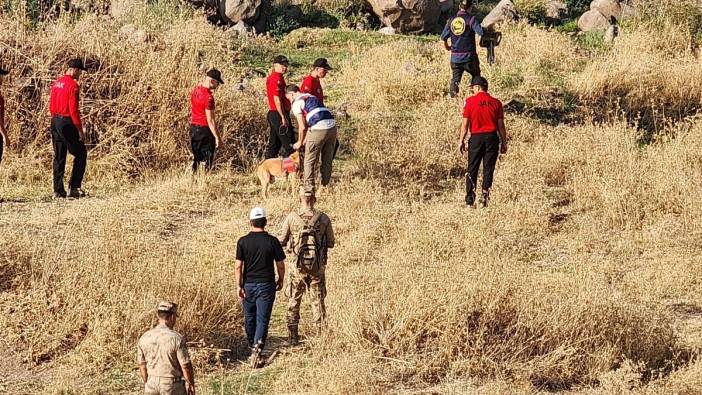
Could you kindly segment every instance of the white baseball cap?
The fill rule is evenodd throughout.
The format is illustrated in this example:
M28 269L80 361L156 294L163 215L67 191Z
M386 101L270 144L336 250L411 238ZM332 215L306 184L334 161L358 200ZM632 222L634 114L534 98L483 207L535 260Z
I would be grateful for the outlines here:
M267 218L267 213L265 209L261 207L254 207L250 212L249 219L252 220L263 218Z

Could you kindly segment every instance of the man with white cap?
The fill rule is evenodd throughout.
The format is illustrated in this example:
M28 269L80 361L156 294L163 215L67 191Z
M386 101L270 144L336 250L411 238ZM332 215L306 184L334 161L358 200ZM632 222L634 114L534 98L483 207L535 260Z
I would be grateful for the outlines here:
M237 241L235 273L238 289L238 294L242 302L245 330L249 346L252 353L252 363L254 367L259 367L259 356L265 346L273 305L275 300L276 292L282 289L285 275L285 255L279 240L265 231L267 223L267 214L264 208L256 207L251 210L249 217L251 232ZM278 276L276 281L276 271Z
M146 332L138 341L138 360L139 370L145 386L143 391L147 395L195 395L194 371L187 348L185 338L173 329L177 318L177 304L167 301L163 301L158 304L157 313L159 324L154 328Z

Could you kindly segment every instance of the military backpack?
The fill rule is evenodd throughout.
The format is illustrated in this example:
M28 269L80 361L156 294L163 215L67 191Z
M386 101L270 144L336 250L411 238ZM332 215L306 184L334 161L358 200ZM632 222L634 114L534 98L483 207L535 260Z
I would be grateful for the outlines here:
M322 264L322 256L324 247L323 242L319 237L319 227L318 223L322 213L317 211L308 221L298 215L304 225L297 238L297 242L293 250L297 257L297 267L301 272L306 273L314 274L318 273Z

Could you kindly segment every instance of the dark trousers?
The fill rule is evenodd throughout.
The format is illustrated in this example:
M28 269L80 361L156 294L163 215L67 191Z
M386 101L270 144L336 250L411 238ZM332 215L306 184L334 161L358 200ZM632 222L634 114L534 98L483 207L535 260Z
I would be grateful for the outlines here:
M275 158L278 157L279 153L284 157L289 157L294 151L292 146L296 141L296 137L289 114L285 114L288 126L286 128L282 127L282 119L280 115L277 111L269 111L267 118L270 129L269 143L265 155L265 159Z
M77 189L81 187L87 164L87 151L84 143L80 141L79 133L76 127L70 119L66 117L54 116L51 120L51 134L54 153L53 168L53 188L55 193L60 194L65 194L64 183L64 178L67 152L74 156L74 161L69 186L70 189Z
M191 147L193 155L193 164L192 166L193 172L197 172L200 162L204 162L206 172L212 168L215 156L216 145L215 138L208 126L191 125L190 131L191 139Z
M468 61L460 63L455 63L451 62L452 77L450 85L450 94L452 98L458 95L460 83L462 79L464 72L468 72L472 77L480 76L481 72L479 64L479 60L477 56L472 56Z
M265 345L268 333L269 325L276 294L276 285L273 281L268 283L244 283L244 289L246 294L246 298L242 302L245 330L249 346L253 347L260 342Z
M0 138L0 163L2 162L4 147L4 141L1 135Z
M469 155L468 172L466 178L466 203L472 205L475 201L475 190L480 164L483 163L483 170L482 189L484 194L488 194L492 186L495 166L499 155L499 150L500 142L497 132L485 133L472 134L469 140Z

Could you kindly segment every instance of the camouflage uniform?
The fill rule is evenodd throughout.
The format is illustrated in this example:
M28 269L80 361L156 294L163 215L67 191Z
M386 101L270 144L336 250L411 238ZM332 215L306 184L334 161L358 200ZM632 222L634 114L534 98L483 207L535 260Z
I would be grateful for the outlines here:
M137 357L139 365L146 364L148 376L144 392L147 395L186 395L185 382L183 378L183 366L191 363L185 340L181 335L164 324L161 324L146 332L139 340Z
M288 327L297 331L300 315L300 305L306 289L310 288L311 303L314 323L319 330L324 324L326 317L326 313L324 301L326 294L325 270L327 261L327 248L333 248L335 243L331 220L326 214L322 213L317 223L317 239L325 241L325 248L321 253L322 259L319 272L314 274L302 273L297 267L297 257L289 261L287 270L289 274L290 283L286 290L286 294L289 298L287 317ZM283 223L282 228L281 244L290 250L298 243L296 239L305 226L305 222L311 219L318 211L312 211L301 209L296 212L290 213Z

